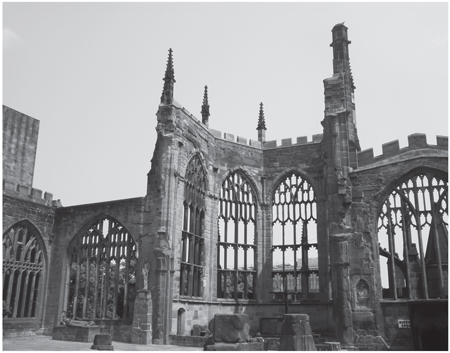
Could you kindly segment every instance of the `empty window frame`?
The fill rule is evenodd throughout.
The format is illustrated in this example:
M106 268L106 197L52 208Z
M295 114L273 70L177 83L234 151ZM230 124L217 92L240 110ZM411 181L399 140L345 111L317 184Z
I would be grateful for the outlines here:
M411 299L420 298L424 299L433 298L445 298L448 294L448 213L447 198L448 188L447 181L430 173L416 173L400 182L386 199L382 207L378 220L378 237L380 257L380 273L382 284L383 298L397 299L402 298Z
M203 235L205 211L205 198L207 186L207 174L199 155L195 155L188 164L185 176L184 201L184 215L181 242L180 292L180 296L197 297L202 297L201 279L203 275L203 263L204 240Z
M137 262L136 249L136 244L126 228L113 218L106 216L99 219L74 239L68 249L69 265L67 270L69 291L65 307L67 317L98 319L96 318L109 319L126 318L132 315L132 298L135 288L135 274Z
M256 251L256 202L255 195L249 182L242 176L240 172L233 172L224 181L220 190L218 224L218 250L217 259L218 263L217 284L218 285L217 294L217 298L244 299L255 299L254 290L256 275L255 265Z
M3 318L31 318L39 316L38 303L43 290L44 250L35 233L27 222L19 222L8 230L3 236Z
M310 299L315 299L319 291L318 268L316 198L314 190L308 181L297 174L292 173L280 183L275 191L272 202L273 222L273 245L272 249L273 263L272 277L273 281L273 299L284 299L288 292L291 300Z

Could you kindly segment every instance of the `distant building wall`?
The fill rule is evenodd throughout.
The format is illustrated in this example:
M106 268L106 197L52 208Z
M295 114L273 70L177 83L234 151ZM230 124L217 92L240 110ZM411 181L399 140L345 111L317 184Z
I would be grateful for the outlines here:
M39 129L39 121L3 105L3 178L16 184L20 184L26 186L31 187L33 183L34 170Z

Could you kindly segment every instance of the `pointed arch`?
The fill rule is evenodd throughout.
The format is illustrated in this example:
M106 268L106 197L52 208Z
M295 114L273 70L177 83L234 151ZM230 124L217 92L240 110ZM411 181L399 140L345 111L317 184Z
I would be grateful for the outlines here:
M182 234L181 235L180 282L179 291L180 296L193 297L202 297L201 279L204 275L203 267L204 257L204 240L203 236L204 230L204 223L206 208L206 202L205 198L208 187L207 171L201 153L195 152L192 156L186 168L185 176L184 180L185 184L184 190Z
M134 288L137 262L137 245L129 231L116 218L104 214L100 214L92 218L84 224L72 239L67 249L68 266L67 271L67 280L68 288L64 307L68 317L74 317L94 319L100 318L117 319L131 316L131 300L130 295Z
M41 316L40 308L42 307L45 296L45 285L46 279L47 257L46 246L40 233L36 227L28 220L22 220L9 227L3 235L3 306L4 317L15 318L37 318Z
M256 269L255 267L257 252L256 240L257 230L256 224L257 204L255 184L241 168L227 172L221 187L219 198L218 227L217 282L217 298L255 299L255 292Z
M274 299L284 299L285 293L292 293L294 300L315 298L319 292L319 271L317 221L317 199L315 190L309 178L294 168L286 171L277 179L272 191L272 224L273 228L272 251L272 261L273 295Z
M381 200L377 215L377 230L380 258L380 273L383 298L398 299L420 298L425 299L448 296L448 186L446 173L440 170L421 166L406 169L406 173L391 181L381 193Z
M225 180L232 174L238 173L242 175L250 185L253 193L253 195L258 205L262 203L261 193L258 187L258 185L255 181L253 176L245 169L241 166L240 166L227 170L224 176L223 180Z

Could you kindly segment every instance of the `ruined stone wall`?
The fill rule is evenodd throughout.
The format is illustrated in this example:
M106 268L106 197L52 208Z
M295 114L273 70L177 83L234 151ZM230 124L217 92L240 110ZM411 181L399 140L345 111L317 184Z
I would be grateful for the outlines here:
M383 335L388 344L398 344L400 340L405 342L404 332L395 328L393 323L408 316L406 308L402 308L401 303L385 305L383 300L380 273L380 258L377 231L377 223L381 207L385 199L401 179L416 171L430 171L446 179L448 174L448 162L447 139L439 136L437 145L428 145L424 134L415 134L408 137L409 143L407 147L400 149L397 141L383 145L383 155L373 158L373 153L368 159L369 152L365 151L359 153L360 167L349 174L352 185L351 221L354 232L348 243L349 273L350 292L352 308L352 323L356 341L365 336ZM362 280L369 286L369 297L366 303L358 303L357 296L357 285Z
M147 227L145 220L151 218L145 216L148 212L145 207L145 198L134 198L108 202L57 208L55 215L54 234L52 246L52 253L50 266L51 270L49 275L48 294L48 301L45 319L45 326L51 333L51 328L59 323L66 293L66 269L68 265L67 251L71 241L101 216L109 216L120 222L130 233L137 245L139 259L141 256L141 250L143 247L140 240L147 231ZM142 284L141 267L138 266L136 271L137 281L137 286Z
M148 180L147 197L148 206L156 217L152 219L149 242L154 238L155 257L151 281L156 290L154 294L154 338L165 340L161 332L176 334L178 308L185 310L185 334L189 333L194 324L206 324L215 314L224 310L235 312L238 307L251 314L252 324L257 331L260 316L280 316L284 311L284 303L272 303L270 313L261 305L271 303L272 277L271 247L272 243L272 196L279 182L293 172L298 173L313 185L317 199L319 256L321 260L319 277L323 288L319 294L321 302L329 302L330 296L328 249L328 242L323 219L326 211L323 196L321 135L315 135L309 143L305 137L300 138L293 144L290 138L283 140L281 146L277 146L276 141L270 141L262 144L255 141L208 129L176 102L172 107L161 106L158 115L158 136ZM249 181L256 195L257 203L256 238L257 248L255 300L240 300L237 307L235 300L217 299L217 235L218 199L221 186L228 174L239 170ZM205 266L203 298L199 300L180 296L181 235L182 231L185 171L189 162L195 155L199 155L207 170L208 186L206 197L206 214L203 235L205 241L203 259ZM332 325L329 315L316 315L312 325L324 331ZM158 256L174 263L158 271ZM165 297L169 289L173 303L167 303ZM314 308L310 310L323 310L321 304ZM170 307L170 313L163 312ZM299 305L297 310L304 310ZM329 313L329 308L324 311Z
M14 188L20 185L31 188L33 183L34 170L39 129L39 121L3 105L3 178L14 184Z
M51 201L49 202L44 199L31 197L31 195L21 195L17 192L8 190L4 190L3 195L3 234L20 221L28 221L37 231L37 236L42 240L45 260L43 280L39 290L40 298L38 298L38 316L34 318L3 319L3 332L4 336L17 336L30 335L43 332L43 326L44 314L48 303L47 288L48 278L51 271L50 263L52 254L51 254L53 243L53 228L55 208L51 206Z

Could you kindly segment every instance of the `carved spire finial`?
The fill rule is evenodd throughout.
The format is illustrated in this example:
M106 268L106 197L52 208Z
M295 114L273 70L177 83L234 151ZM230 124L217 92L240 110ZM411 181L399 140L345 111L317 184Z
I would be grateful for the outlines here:
M262 129L267 130L265 122L263 106L263 104L261 101L260 106L259 116L257 130L258 130Z
M169 51L169 54L165 73L165 77L163 78L164 82L163 93L162 91L161 102L163 104L172 104L173 102L174 83L176 82L174 76L173 60L172 53L172 49L170 47Z
M205 84L204 92L203 103L201 112L202 116L202 121L207 127L208 125L210 113L209 112L208 96L208 88Z
M258 131L258 141L262 143L265 142L265 130L267 130L265 122L263 106L263 104L261 101L260 106L259 116L257 129Z

